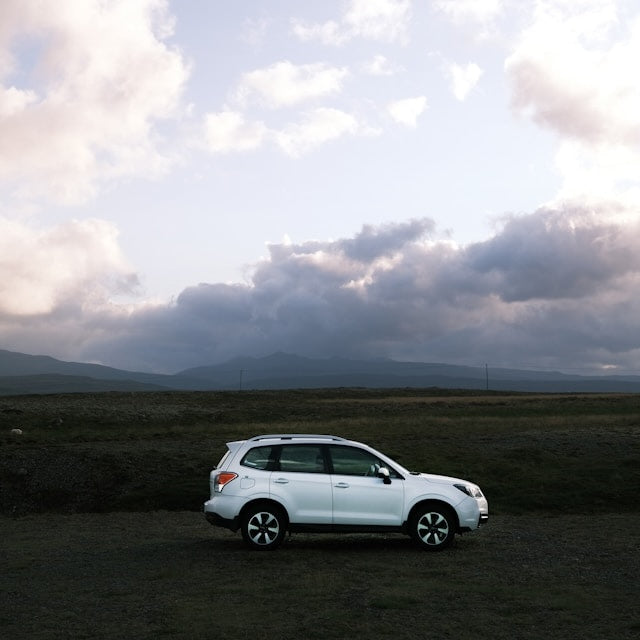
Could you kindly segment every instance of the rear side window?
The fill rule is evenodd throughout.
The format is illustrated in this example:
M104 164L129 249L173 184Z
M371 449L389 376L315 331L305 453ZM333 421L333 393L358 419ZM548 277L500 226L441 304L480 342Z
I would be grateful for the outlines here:
M279 470L285 472L324 473L325 469L323 452L321 446L311 445L284 445L281 450Z
M275 446L263 446L259 447L255 447L247 452L241 461L241 465L255 469L266 470L273 468L275 450Z

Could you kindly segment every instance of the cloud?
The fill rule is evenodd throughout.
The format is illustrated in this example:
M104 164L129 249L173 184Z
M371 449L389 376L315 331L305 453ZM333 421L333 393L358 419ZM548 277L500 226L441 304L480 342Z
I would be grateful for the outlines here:
M49 229L37 230L22 223L0 218L0 317L16 317L46 315L75 298L101 304L108 300L110 295L132 291L137 286L137 279L124 258L117 243L117 229L108 223L98 220L71 221Z
M297 121L290 122L279 129L270 129L263 122L247 120L243 113L229 110L207 114L204 119L202 131L203 135L193 144L203 147L212 153L231 153L253 151L268 145L273 145L289 156L297 158L313 151L325 144L347 135L369 136L378 135L378 131L358 122L355 116L339 109L324 107L317 107L300 113Z
M417 126L417 118L423 113L427 106L427 100L425 96L419 96L419 97L404 99L393 102L388 105L387 110L393 120L400 124L414 128Z
M387 42L402 41L406 39L411 12L411 0L350 0L345 10L338 21L330 20L323 23L310 25L298 20L292 20L292 31L301 41L319 40L326 45L341 45L357 37L378 41Z
M363 67L364 72L373 76L388 76L395 75L402 68L390 62L384 55L378 54L364 64Z
M266 126L261 122L248 122L242 113L227 110L222 112L206 114L204 122L204 139L207 149L213 153L240 152L254 150L262 145L268 134Z
M619 30L612 2L583 0L573 3L540 3L533 23L524 33L515 50L506 62L505 67L513 88L512 102L514 109L562 135L591 144L637 145L640 141L640 81L635 64L640 54L640 14Z
M87 269L66 268L66 275L53 277L41 264L56 264L64 255L70 265L92 258L94 281L114 280L128 273L103 228L65 230L61 237L72 237L54 257L44 251L39 261L30 255L29 285L17 284L18 290L34 292L22 298L31 308L4 308L0 321L2 344L32 345L26 349L96 361L127 368L170 371L224 360L239 355L263 355L280 350L311 356L392 357L402 359L467 363L488 362L510 366L585 367L615 366L637 368L640 351L640 301L636 294L640 281L640 223L630 214L623 223L620 207L601 202L599 210L569 204L506 218L491 239L462 246L438 239L433 222L426 218L366 227L350 238L269 245L269 256L257 264L248 284L205 283L186 288L172 303L122 309L95 299L85 281L68 275ZM13 232L12 245L26 247L31 254L39 255L38 247L51 246L50 238L22 240ZM79 254L65 249L84 246L87 235L95 240L90 250ZM73 304L65 293L74 290Z
M243 105L255 95L265 105L272 108L290 107L300 103L340 92L343 81L348 74L348 70L344 67L332 67L324 63L317 63L301 65L295 65L288 61L280 61L264 69L259 69L243 74L236 95L238 102Z
M457 100L464 101L477 84L483 74L483 70L475 63L469 63L463 66L455 63L451 63L448 68L448 73L451 80L451 85L453 93Z
M486 22L496 17L503 9L503 0L435 0L434 4L435 8L445 14L456 22L472 21L477 22Z
M303 154L329 141L334 140L348 134L356 134L359 130L357 121L353 115L337 109L323 107L306 112L300 122L289 125L275 134L276 142L285 153L295 157Z
M505 64L505 69L512 88L512 107L515 112L554 132L559 138L557 164L565 181L559 197L563 199L591 199L622 198L626 190L638 203L640 156L640 78L637 73L636 62L640 55L640 13L628 16L617 15L617 4L609 0L578 0L574 2L539 2L531 24L523 33Z
M612 288L632 274L640 272L640 254L636 251L640 244L640 224L619 225L601 220L608 212L602 211L596 216L592 211L575 209L570 212L546 209L542 209L534 215L508 219L500 235L488 241L474 245L466 251L468 263L475 273L486 275L485 285L492 287L490 292L507 302L536 300L579 299L594 295L608 287Z
M0 180L14 183L25 197L47 196L65 203L82 202L92 195L100 183L120 176L156 174L166 169L170 157L158 145L155 123L176 116L189 70L181 54L166 43L172 27L164 0L133 0L129 2L102 3L73 0L56 6L56 11L43 10L41 3L35 0L9 1L0 7ZM30 53L17 57L17 50ZM22 66L19 61L32 61Z

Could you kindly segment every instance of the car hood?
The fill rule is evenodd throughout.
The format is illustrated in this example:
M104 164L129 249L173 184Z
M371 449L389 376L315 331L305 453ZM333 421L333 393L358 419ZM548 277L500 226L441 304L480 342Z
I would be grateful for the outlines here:
M442 484L453 485L457 483L459 484L462 483L469 484L469 482L458 478L441 475L425 473L419 473L413 476L418 477L426 480L430 482L438 484Z

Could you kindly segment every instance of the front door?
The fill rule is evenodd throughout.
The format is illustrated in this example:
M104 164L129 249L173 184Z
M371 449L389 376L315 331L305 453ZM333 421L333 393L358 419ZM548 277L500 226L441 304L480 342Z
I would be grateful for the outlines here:
M386 464L370 452L354 447L332 444L329 448L332 462L331 486L333 498L333 523L337 525L359 525L400 526L402 522L404 499L404 480L392 471L390 484L385 484L382 478L376 476L377 469Z

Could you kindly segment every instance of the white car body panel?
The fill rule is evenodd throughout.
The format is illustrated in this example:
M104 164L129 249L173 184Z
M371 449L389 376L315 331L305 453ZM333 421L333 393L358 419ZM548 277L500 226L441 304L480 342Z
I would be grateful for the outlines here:
M333 494L333 524L371 525L382 526L398 526L402 524L404 500L404 482L400 480L385 485L380 478L343 475L330 475Z
M290 522L299 523L332 524L332 494L331 479L328 474L314 473L279 472L270 472L270 497L281 503L287 511Z

